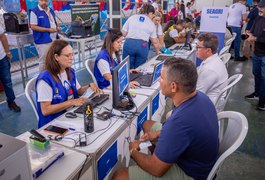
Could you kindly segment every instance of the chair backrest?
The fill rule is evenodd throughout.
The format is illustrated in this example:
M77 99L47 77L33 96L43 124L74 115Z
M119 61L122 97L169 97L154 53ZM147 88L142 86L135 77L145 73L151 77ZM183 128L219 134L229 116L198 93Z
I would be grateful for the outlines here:
M226 129L222 129L223 132L221 141L219 136L219 149L218 158L216 162L208 176L207 180L209 180L213 179L215 175L225 159L231 154L241 145L245 138L248 130L248 123L246 117L242 114L238 112L230 111L225 111L218 113L218 115L219 123L223 124L226 123Z
M225 43L225 46L231 46L231 45L234 40L233 36L232 38L228 39Z
M33 109L36 117L38 121L39 119L39 117L37 111L36 93L36 89L35 86L37 77L35 77L31 79L26 85L25 90L25 94Z
M227 68L228 66L228 62L231 58L231 54L229 53L225 53L221 55L220 54L220 58L226 66Z
M220 57L222 54L229 53L230 46L225 46L220 50L219 55Z
M89 59L85 61L85 66L87 70L91 76L94 83L97 85L97 83L96 79L94 75L94 67L95 61L91 59Z
M217 112L223 111L224 108L227 102L232 91L232 89L236 83L240 81L239 80L244 76L241 74L236 74L228 78L226 82L224 82L228 85L226 87L222 89L217 99L214 104L217 110Z

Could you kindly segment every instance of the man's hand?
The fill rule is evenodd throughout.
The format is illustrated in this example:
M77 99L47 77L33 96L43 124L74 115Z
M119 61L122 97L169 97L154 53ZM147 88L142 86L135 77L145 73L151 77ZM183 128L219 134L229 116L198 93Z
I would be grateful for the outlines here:
M158 137L158 132L148 132L146 133L140 137L140 141L148 141L146 140L152 141L157 139Z
M12 55L9 51L7 54L6 52L6 56L8 59L12 59L13 56Z
M139 150L139 145L141 142L137 140L130 142L129 145L129 150L134 149L134 148Z
M56 28L48 28L48 30L50 33L54 33L58 31L57 30Z
M248 33L246 34L250 36L246 39L246 41L251 42L255 42L257 38L250 33Z

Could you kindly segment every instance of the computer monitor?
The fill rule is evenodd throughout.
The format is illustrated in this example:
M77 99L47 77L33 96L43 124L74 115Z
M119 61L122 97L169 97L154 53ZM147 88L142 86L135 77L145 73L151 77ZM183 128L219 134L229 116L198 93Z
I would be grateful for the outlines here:
M184 47L189 47L190 51L192 49L191 46L190 41L191 37L191 33L192 29L189 29L187 34L186 37L186 38L185 42Z
M129 88L129 80L130 82L129 73L129 56L127 56L119 65L114 68L112 72L112 76L113 100L113 107L114 109L123 110L129 110L133 108L134 108L134 103L128 92Z
M156 65L153 73L153 78L152 82L154 83L158 80L161 75L161 71L163 64L163 62L160 62L160 63Z

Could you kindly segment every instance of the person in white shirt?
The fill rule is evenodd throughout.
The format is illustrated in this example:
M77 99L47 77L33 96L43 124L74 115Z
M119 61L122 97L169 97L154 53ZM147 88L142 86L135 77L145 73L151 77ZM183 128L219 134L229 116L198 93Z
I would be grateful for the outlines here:
M186 38L185 38L184 21L185 20L180 20L176 22L176 24L169 27L167 28L169 29L164 29L164 40L166 48L168 48L176 43L184 43ZM171 24L170 20L168 23L169 24Z
M241 37L241 33L242 29L241 29L243 22L247 20L246 5L245 7L246 1L247 0L241 0L231 5L229 8L227 23L230 28L231 26L232 31L236 33L237 33L237 35L234 41L235 60L236 61L240 61L245 60L240 57L240 51Z
M159 7L158 6L157 0L154 0L151 5L156 9L154 10L158 10Z
M153 6L149 4L143 4L143 5L140 11L140 14L134 15L129 18L124 25L121 31L126 39L123 48L123 53L122 57L124 58L128 56L129 54L130 58L130 68L133 69L137 68L137 67L146 62L146 61L148 57L149 46L148 48L149 38L152 42L152 43L156 50L157 54L160 54L160 49L156 33L156 28L153 22L152 21L153 15L154 17L155 10Z
M191 3L189 2L187 2L185 10L186 16L185 14L186 18L188 18L193 19L192 12L190 8L191 8Z
M162 15L159 11L155 11L155 13L153 19L152 19L156 27L156 31L160 46L163 47L164 45L163 30L161 24Z
M38 6L32 9L30 15L30 24L31 28L33 31L34 42L39 55L39 72L41 72L44 68L44 64L46 53L50 46L52 41L56 39L57 33L58 32L60 32L60 28L57 25L54 11L48 7L49 0L39 0Z
M72 64L73 56L73 50L69 43L63 40L54 40L47 52L45 70L40 73L36 81L36 89L37 109L39 117L39 128L51 121L65 112L69 108L75 106L80 106L89 99L80 97L87 89L91 89L97 93L103 93L94 83L81 87L78 81L77 81L74 69L71 68Z
M228 75L227 70L224 64L217 54L218 44L218 37L215 35L211 33L204 33L198 36L197 51L197 57L203 60L201 64L197 69L198 73L197 90L198 90L204 93L210 98L213 103L215 103L222 89L227 86L226 81L228 79ZM223 104L218 104L219 107ZM218 107L216 107L217 109L218 111Z
M10 70L11 66L10 59L12 59L12 55L10 51L7 39L4 33L4 29L0 26L0 81L2 82L7 99L6 100L8 104L9 109L13 110L16 112L20 112L21 110L21 109L15 102L15 96L12 84L12 82Z

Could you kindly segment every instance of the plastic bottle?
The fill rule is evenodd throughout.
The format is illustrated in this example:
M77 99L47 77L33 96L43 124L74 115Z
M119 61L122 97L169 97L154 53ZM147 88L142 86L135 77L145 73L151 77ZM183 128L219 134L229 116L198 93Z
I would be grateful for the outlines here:
M85 132L90 133L94 131L94 122L93 113L93 109L92 105L88 102L89 103L85 103L84 106L83 112L84 116L84 128Z

